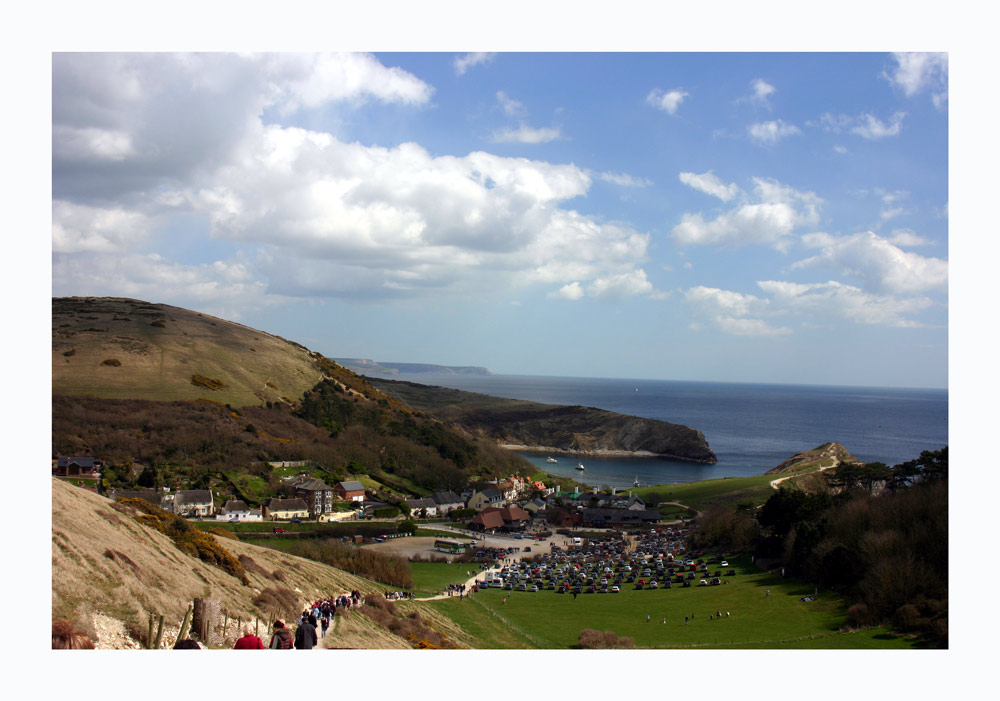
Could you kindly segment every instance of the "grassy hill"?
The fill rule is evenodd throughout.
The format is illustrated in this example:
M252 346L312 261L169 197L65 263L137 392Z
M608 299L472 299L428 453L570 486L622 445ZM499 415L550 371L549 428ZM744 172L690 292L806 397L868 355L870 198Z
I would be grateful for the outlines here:
M54 393L128 399L179 400L209 399L234 406L259 405L267 401L293 401L318 382L324 373L313 354L301 345L233 322L173 306L121 298L72 297L52 299L52 377Z

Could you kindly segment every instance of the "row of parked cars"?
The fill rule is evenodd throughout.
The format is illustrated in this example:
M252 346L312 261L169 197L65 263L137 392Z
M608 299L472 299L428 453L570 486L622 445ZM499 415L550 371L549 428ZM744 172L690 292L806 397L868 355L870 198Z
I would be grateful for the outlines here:
M696 579L699 585L721 584L723 576L735 576L735 571L731 569L724 575L722 569L711 572L711 564L725 569L729 563L720 557L703 557L704 553L685 554L684 540L687 534L683 529L668 529L636 534L630 539L619 533L593 538L564 550L554 546L551 551L503 568L498 574L491 574L486 586L513 591L535 592L547 589L562 593L619 593L624 586L631 585L637 590L668 588L675 586L690 587Z

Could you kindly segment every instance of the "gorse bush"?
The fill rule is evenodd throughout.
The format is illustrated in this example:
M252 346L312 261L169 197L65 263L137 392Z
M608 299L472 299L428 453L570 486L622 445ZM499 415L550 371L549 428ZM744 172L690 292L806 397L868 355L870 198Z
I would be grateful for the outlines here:
M208 564L215 566L240 580L243 585L250 585L245 569L238 559L217 543L213 536L193 527L184 519L142 499L134 498L125 498L118 500L123 504L134 508L141 513L135 517L137 521L166 535L171 538L179 550Z
M412 571L406 557L382 554L368 549L362 549L331 538L317 538L313 539L301 539L282 545L282 552L323 563L372 580L403 589L411 589L413 585ZM268 542L260 542L266 547Z

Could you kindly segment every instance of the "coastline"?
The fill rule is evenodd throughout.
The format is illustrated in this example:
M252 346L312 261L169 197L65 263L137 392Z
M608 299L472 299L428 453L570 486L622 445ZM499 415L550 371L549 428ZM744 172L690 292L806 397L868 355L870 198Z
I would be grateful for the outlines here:
M650 451L632 451L603 449L575 450L546 446L532 446L520 444L499 443L498 446L506 450L539 453L557 453L563 455L596 456L601 457L618 457L657 458L699 464L711 465L717 463L703 461L670 454L655 453Z

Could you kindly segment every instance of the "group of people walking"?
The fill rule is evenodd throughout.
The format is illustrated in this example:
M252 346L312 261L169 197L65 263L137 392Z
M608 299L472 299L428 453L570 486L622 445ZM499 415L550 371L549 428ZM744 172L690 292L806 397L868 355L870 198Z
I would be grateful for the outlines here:
M273 622L274 631L269 644L266 648L262 641L249 626L244 629L244 634L236 643L233 649L312 649L318 645L320 639L325 636L335 615L346 613L351 607L364 603L361 594L357 589L349 593L316 601L311 608L303 610L297 620L294 635L281 619Z

